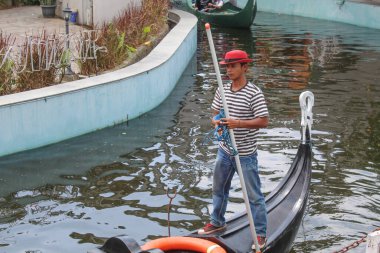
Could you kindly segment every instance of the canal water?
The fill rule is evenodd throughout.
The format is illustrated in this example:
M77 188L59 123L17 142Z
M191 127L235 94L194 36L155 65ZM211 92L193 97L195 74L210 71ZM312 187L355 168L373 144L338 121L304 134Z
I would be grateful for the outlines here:
M137 119L112 127L46 147L0 158L0 253L52 253L85 252L103 243L106 238L118 235L128 235L141 242L168 234L168 189L170 194L177 192L170 209L170 235L183 235L200 227L208 221L211 204L212 173L217 146L211 142L204 142L205 136L211 129L209 118L211 114L210 105L217 85L206 37L203 26L199 26L197 52L174 91L162 105ZM255 58L248 75L263 91L267 99L271 119L269 127L260 131L259 164L265 195L274 189L289 168L300 140L300 112L298 97L302 91L309 90L315 94L314 123L312 132L313 148L313 169L309 203L291 253L333 252L344 248L380 226L380 55L380 31L350 25L276 14L259 13L250 31L243 30L212 28L218 58L222 58L223 52L237 48L245 50ZM239 180L236 176L233 181L228 217L244 209ZM361 244L349 252L364 252L365 244Z

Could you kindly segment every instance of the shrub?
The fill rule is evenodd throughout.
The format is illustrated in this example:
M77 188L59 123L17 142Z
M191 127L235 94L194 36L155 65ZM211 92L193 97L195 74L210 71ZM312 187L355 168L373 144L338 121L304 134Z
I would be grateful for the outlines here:
M56 5L56 0L39 0L40 5ZM28 0L34 2L36 1L30 0Z
M53 45L48 41L55 41L54 39L59 37L52 33L48 39L44 31L41 36L34 39L42 41L42 43L34 43L30 45L27 38L21 48L21 55L25 56L19 64L23 70L17 74L16 83L14 88L14 92L18 92L40 88L60 83L64 74L64 69L68 66L66 52L63 41L56 40L54 47L55 58L49 63L44 60L47 51L52 56L52 49Z
M15 38L11 35L5 35L1 30L0 32L0 95L3 95L11 93L11 89L13 81L14 81L13 74L13 63L12 61L7 54L9 50L8 46L14 44Z
M140 46L149 41L160 33L163 27L168 27L167 18L169 6L169 0L143 0L140 7L135 4L121 12L119 16L110 23L105 23L100 27L98 35L91 33L82 32L76 46L79 52L78 59L78 63L81 74L90 75L102 71L112 69L123 64L136 50ZM0 30L0 63L2 67L0 70L0 95L24 91L49 86L61 82L65 69L70 63L70 51L65 50L64 41L55 46L56 49L55 54L58 61L55 59L53 64L46 64L47 60L43 60L47 52L51 55L49 44L44 30L39 37L34 39L38 43L32 42L26 38L18 53L22 55L14 59L4 59L1 53L7 45L12 45L11 38L3 35ZM82 42L86 40L91 41L96 43L96 47ZM50 4L45 0L40 0L40 4ZM31 3L37 1L31 0L23 1ZM58 35L53 34L52 37L58 37Z
M136 51L136 48L145 43L151 37L158 35L162 28L167 25L167 18L169 6L169 0L143 0L141 6L134 4L132 4L120 13L121 14L109 24L104 23L99 30L99 38L96 42L98 47L104 47L107 49L107 53L103 53L99 50L96 55L97 61L87 61L80 63L81 73L86 75L113 68L121 64L126 60L127 60L130 54Z
M122 63L128 56L128 46L124 43L125 39L125 34L117 30L112 24L104 24L99 32L99 37L96 42L99 47L107 48L106 53L102 53L99 51L96 52L96 60L87 60L78 64L80 65L81 73L87 75L114 68L116 66Z

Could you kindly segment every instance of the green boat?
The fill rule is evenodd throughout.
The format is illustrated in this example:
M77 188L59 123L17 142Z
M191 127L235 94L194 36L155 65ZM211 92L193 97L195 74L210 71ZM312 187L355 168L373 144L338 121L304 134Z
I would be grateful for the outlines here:
M224 3L221 9L209 11L207 12L195 10L193 6L192 0L186 0L188 6L192 13L198 17L201 21L223 27L236 28L249 28L253 22L256 15L257 9L257 0L248 0L246 6L242 9L235 6L229 1Z

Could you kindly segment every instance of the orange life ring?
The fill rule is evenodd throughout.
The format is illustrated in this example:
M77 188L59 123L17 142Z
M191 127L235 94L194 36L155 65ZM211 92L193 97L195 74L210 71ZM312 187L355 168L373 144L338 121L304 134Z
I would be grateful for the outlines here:
M226 253L225 249L224 249L219 245L213 242L203 239L199 238L185 237L178 236L176 237L169 237L161 238L154 240L148 242L141 247L143 250L147 250L155 248L161 249L162 251L179 250L188 250L196 252L207 253Z

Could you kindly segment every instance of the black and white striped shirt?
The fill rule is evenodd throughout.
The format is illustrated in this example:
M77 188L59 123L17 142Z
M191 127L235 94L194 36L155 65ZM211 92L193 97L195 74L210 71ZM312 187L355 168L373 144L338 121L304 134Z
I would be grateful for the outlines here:
M243 88L238 91L232 91L231 87L233 83L229 83L223 86L229 112L229 117L235 119L248 120L260 117L267 117L269 115L265 99L261 89L249 81ZM250 155L256 152L257 148L257 141L258 129L244 128L235 128L234 131L235 139L239 155L243 156ZM220 111L221 108L223 108L223 104L219 89L218 87L211 108L216 111ZM230 153L228 149L222 141L218 144L228 153Z

